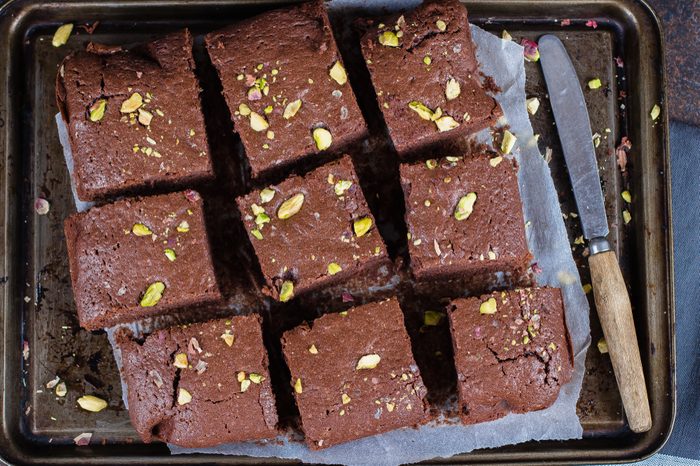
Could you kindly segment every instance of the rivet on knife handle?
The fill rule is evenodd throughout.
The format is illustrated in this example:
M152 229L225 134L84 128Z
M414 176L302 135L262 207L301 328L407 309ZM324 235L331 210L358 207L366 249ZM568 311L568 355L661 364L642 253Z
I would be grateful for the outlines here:
M544 35L539 41L540 59L558 132L571 181L585 239L589 239L589 263L596 306L608 346L610 356L630 428L636 432L648 431L652 424L647 392L629 296L622 276L617 258L606 239L609 231L595 152L592 142L590 122L580 82L566 49L558 38L552 35Z

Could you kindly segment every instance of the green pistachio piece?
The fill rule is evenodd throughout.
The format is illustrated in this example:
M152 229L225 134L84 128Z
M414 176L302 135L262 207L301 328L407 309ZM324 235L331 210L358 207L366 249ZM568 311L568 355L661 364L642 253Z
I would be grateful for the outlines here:
M279 294L279 301L286 302L293 298L294 294L294 285L292 281L287 280L282 283Z
M622 190L621 196L625 202L630 203L632 202L632 198L630 192L627 190L623 191Z
M298 193L283 202L278 209L277 214L278 218L283 219L288 219L300 211L304 202L305 197L303 193Z
M460 198L458 202L454 212L454 216L458 221L462 221L467 219L471 215L473 211L474 205L477 199L477 193L471 192L466 195Z
M140 108L143 104L143 100L142 96L138 93L133 93L129 98L122 102L120 110L121 113L129 113L134 112Z
M265 213L265 209L258 205L254 203L254 204L251 205L251 208L253 215L258 215L262 213Z
M250 231L252 235L259 240L263 240L263 236L260 230L258 229L254 229Z
M251 111L250 107L246 104L245 103L241 103L238 110L239 112L242 116L246 116L250 115Z
M442 320L445 315L444 313L435 311L426 311L424 314L424 325L429 326L437 326Z
M149 126L152 120L153 116L153 114L139 107L138 112L138 119L139 123L145 126Z
M353 224L353 227L355 234L358 238L363 236L371 229L373 222L371 217L362 217L362 218L355 220Z
M534 115L536 114L538 110L540 105L540 101L537 97L533 97L526 100L526 107L529 114Z
M334 80L340 85L344 85L347 81L347 75L345 69L340 61L336 61L331 68L329 72L330 77Z
M91 395L86 395L77 399L78 405L83 409L87 411L94 412L99 412L106 408L108 404L105 400Z
M661 108L658 104L654 104L650 112L650 117L652 121L655 121L660 116L661 112Z
M410 109L416 112L421 118L425 120L430 121L434 114L432 110L420 102L416 101L411 101L408 105Z
M333 262L328 265L327 270L329 275L334 275L341 271L342 269L340 265L334 262Z
M392 31L385 31L380 33L378 38L379 44L390 47L399 47L399 39L396 33Z
M443 32L445 31L447 27L446 23L442 20L437 20L436 23L436 25L439 31Z
M186 390L180 387L178 391L178 395L177 399L178 405L184 405L190 403L192 400L192 395Z
M99 99L93 103L89 109L89 119L93 122L97 122L101 120L104 116L107 102L106 99Z
M601 354L605 354L609 352L609 350L607 342L605 338L603 336L597 343L597 347L599 351Z
M266 203L271 201L274 197L276 193L273 189L269 188L264 188L264 189L260 191L261 204L262 203Z
M380 361L381 361L381 357L377 354L368 354L362 356L358 361L356 366L356 370L361 370L372 369L376 368Z
M503 158L502 156L498 156L491 158L489 161L490 166L495 168L496 167L502 162Z
M173 366L183 369L187 368L189 364L188 358L186 353L179 353L175 355L174 360Z
M512 150L518 138L509 131L510 130L505 130L503 135L503 139L501 145L501 152L504 154L509 154Z
M185 233L189 232L190 227L188 222L185 220L181 221L176 228L177 231L181 233Z
M302 394L303 391L302 382L300 378L297 378L294 384L294 389L295 393L300 394Z
M454 100L459 96L461 92L461 88L459 83L456 79L450 78L447 82L445 90L445 93L447 100Z
M458 127L459 123L450 116L446 115L435 120L435 124L440 132L444 132L449 131Z
M272 105L268 105L268 106L264 108L264 113L266 114L271 114L274 108ZM271 137L270 139L272 139Z
M52 43L53 47L59 47L66 44L69 37L73 29L73 24L70 23L62 25L56 30L52 39Z
M497 303L495 298L492 297L487 300L481 303L479 310L480 314L493 314L497 312Z
M426 161L426 165L428 169L432 170L436 168L438 164L436 160L434 159L430 159Z
M596 89L600 88L602 85L602 83L600 79L598 78L594 78L588 82L588 87L593 90Z
M165 289L165 284L160 281L156 281L148 286L146 290L142 296L139 303L141 307L152 307L156 305L161 299Z
M329 130L325 128L320 127L313 130L312 135L318 150L326 150L331 146L332 142L332 136Z
M351 401L351 397L345 393L344 392L341 396L342 404L349 404Z
M255 217L255 221L256 225L261 226L265 224L265 223L269 223L271 219L270 218L265 212L259 214Z
M423 58L423 63L426 65L430 65L432 62L431 56L427 55Z
M352 186L352 181L346 180L338 180L334 185L334 191L336 195L341 196Z
M165 255L171 262L176 260L176 254L174 250L170 248L166 248L164 252Z
M288 119L292 118L298 112L302 105L302 100L298 99L287 104L286 106L283 114L283 118Z
M250 115L250 123L251 127L254 131L259 132L265 131L269 128L269 124L265 118L261 115L255 112L251 111Z
M251 380L247 379L244 379L241 383L241 389L240 387L241 392L246 392L250 386L251 384Z
M147 226L141 223L137 223L133 225L132 229L132 233L137 236L151 236L153 233Z
M262 383L265 379L266 378L261 375L256 373L250 373L249 376L250 381L256 384L258 384Z

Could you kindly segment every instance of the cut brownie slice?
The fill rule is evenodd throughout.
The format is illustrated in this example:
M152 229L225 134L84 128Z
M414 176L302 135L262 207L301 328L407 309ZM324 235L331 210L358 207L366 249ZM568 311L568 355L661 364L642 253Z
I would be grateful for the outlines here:
M403 316L397 300L393 298L382 302L368 304L337 314L327 314L314 321L311 326L303 325L285 333L282 340L284 355L290 369L296 399L307 444L314 450L403 427L416 426L426 420L427 410L425 400L426 390L412 355L410 341L404 326Z
M68 130L74 167L73 176L78 196L83 202L138 191L151 186L179 186L214 177L199 97L199 85L193 70L192 39L188 31L184 30L147 44L138 51L123 51L119 49L92 47L93 52L81 52L67 57L61 65L57 81L57 101Z
M194 191L182 192L144 198L127 199L69 216L64 224L74 297L81 326L91 330L137 320L144 317L158 315L177 308L215 302L221 299L212 263L200 196Z
M487 95L479 82L479 73L465 8L456 0L426 2L412 11L400 16L394 16L377 25L370 24L362 39L362 51L368 67L380 107L396 150L402 155L411 154L434 143L445 142L493 125L503 113L494 99Z
M129 414L133 425L145 443L157 439L184 447L204 447L233 442L274 438L277 434L276 427L277 419L275 400L270 383L267 354L263 342L259 317L253 315L235 317L160 330L141 341L134 339L128 330L117 333L117 341L122 357L122 374L128 389Z
M325 151L335 152L366 135L366 126L357 104L331 30L327 14L321 0L316 0L296 7L270 11L205 36L208 51L221 79L224 95L231 112L235 128L239 134L251 166L253 177L266 176L274 169L297 163L309 155Z
M573 368L573 364L560 289L548 288L529 288L494 293L476 298L464 298L453 301L450 306L449 315L453 341L455 364L457 370L459 399L464 419L468 424L496 419L510 413L521 413L543 409L554 403L562 386L570 381Z
M409 234L408 242L412 270L417 280L431 280L437 278L468 278L473 289L482 289L504 281L519 283L528 269L530 258L526 241L522 207L517 180L517 164L514 160L479 152L458 157L401 165L401 181L405 196L406 210L405 216Z
M238 205L265 278L271 295L281 301L288 301L292 296L340 282L376 265L387 261L387 252L364 197L349 155L340 160L320 167L303 177L292 177L277 185L256 191L237 199Z

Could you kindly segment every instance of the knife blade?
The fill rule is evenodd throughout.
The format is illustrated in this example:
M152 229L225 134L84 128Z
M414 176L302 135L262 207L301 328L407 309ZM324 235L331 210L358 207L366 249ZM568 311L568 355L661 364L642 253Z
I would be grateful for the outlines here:
M650 430L652 422L646 386L629 296L616 255L607 240L609 230L587 108L579 80L570 58L563 44L555 35L544 35L538 41L541 63L557 128L570 178L585 238L589 240L589 254L588 259L595 302L629 425L634 432L644 432Z

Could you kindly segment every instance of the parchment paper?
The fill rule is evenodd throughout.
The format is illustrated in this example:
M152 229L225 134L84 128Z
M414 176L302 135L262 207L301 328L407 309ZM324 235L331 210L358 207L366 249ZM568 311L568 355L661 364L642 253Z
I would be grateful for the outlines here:
M583 431L575 411L585 368L585 355L590 343L589 308L572 255L557 196L549 168L538 150L525 105L525 73L522 47L511 41L505 41L472 25L473 39L477 46L477 56L484 74L491 76L502 91L495 96L506 114L503 122L518 139L513 152L520 165L518 177L523 204L528 245L541 272L536 275L537 284L560 287L563 293L568 327L572 338L575 366L571 382L563 387L556 402L549 409L523 414L512 414L495 421L469 426L459 425L456 420L444 419L416 429L404 429L351 442L319 451L311 451L302 443L285 436L271 442L230 444L211 448L186 449L169 444L172 454L206 453L299 459L306 462L357 465L369 464L390 466L441 457L446 457L480 448L488 448L534 440L567 439L580 438ZM63 122L57 118L61 139L71 171L70 152ZM116 363L121 367L121 359L113 339L114 329L106 329L114 346ZM487 130L477 136L482 141L490 142L491 136ZM76 198L76 205L80 211L87 206ZM131 327L138 332L144 326L137 324Z

